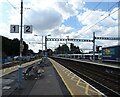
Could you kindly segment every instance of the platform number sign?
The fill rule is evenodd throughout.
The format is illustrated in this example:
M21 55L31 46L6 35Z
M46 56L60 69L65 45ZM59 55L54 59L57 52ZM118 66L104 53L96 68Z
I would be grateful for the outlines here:
M24 25L24 33L32 33L32 25Z
M10 33L19 33L19 25L10 25Z

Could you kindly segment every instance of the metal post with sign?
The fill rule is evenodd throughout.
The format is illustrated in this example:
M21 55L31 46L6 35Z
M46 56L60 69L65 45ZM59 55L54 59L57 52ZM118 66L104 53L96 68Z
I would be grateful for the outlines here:
M21 66L22 62L22 49L23 45L22 47L23 43L22 34L22 30L23 16L23 0L21 0L21 23L20 36L20 63L18 67L18 87L19 89L22 88L22 64Z
M21 89L22 87L22 53L24 48L22 35L22 31L23 17L23 0L21 0L21 23L20 28L21 26L20 31L20 61L19 59L20 63L18 67L18 88ZM10 33L19 33L19 25L10 25ZM32 29L33 31L32 26L33 25L24 25L24 33L29 33L27 34L32 33Z
M29 33L27 34L32 33L32 25L24 25L24 33Z
M10 25L10 33L19 33L19 25Z

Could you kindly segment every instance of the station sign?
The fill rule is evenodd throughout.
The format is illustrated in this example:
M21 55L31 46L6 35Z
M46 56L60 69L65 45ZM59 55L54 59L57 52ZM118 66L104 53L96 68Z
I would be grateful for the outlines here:
M24 25L24 33L32 33L32 25Z
M19 33L19 25L10 25L10 33Z
M19 25L10 25L10 33L19 33ZM32 33L32 28L33 30L32 25L24 25L24 33L29 33L27 34Z

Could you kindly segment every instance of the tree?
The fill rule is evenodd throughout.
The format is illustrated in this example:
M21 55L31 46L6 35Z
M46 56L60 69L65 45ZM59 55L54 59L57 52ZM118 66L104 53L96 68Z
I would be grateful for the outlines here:
M28 44L27 44L23 41L24 48L22 53L23 55L27 55L28 48Z
M3 36L0 36L1 37L2 37L2 54L8 56L19 56L20 52L20 41L16 38L12 40L7 38ZM26 55L27 54L28 48L28 44L26 44L23 40L24 50L23 48L23 53L21 54Z
M53 55L53 51L51 49L47 49L47 52L48 56L52 56Z
M69 47L65 44L61 46L59 45L60 46L56 48L55 51L56 54L65 54L69 53Z
M0 37L2 37L2 53L3 51L5 55L11 55L12 54L11 50L12 52L11 47L12 40L9 39L3 36L1 36Z
M55 51L56 54L70 54L68 53L73 54L79 54L83 52L81 51L80 50L78 46L74 46L74 44L72 42L70 45L70 50L69 47L65 44L61 46L59 45L60 46L56 48Z
M34 54L33 49L32 51L31 49L27 51L27 55L30 56Z
M72 42L70 45L70 53L77 54L83 53L80 51L80 50L78 46L74 46L74 44Z
M75 47L73 43L71 43L70 46L70 53L74 53L75 49Z
M12 55L14 56L18 56L20 53L20 41L16 38L12 40L11 48L12 50Z
M65 44L63 45L61 46L63 47L61 47L64 54L70 53L69 52L69 47Z

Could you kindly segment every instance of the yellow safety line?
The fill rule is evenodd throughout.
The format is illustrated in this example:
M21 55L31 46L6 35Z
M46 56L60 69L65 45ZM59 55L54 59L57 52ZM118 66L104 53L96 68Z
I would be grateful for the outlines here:
M85 89L87 87L80 85L79 86L80 80L79 76L78 78L74 73L71 79L71 80L76 82L77 80L77 84L76 85L80 87ZM98 94L100 93L92 89L88 89L88 90L97 94ZM88 83L82 82L81 83L86 85ZM68 70L70 73L69 72L68 77L72 72ZM74 79L76 77L79 79ZM65 72L66 74L66 71Z
M79 80L77 79L70 79L73 81L77 82Z
M65 81L61 74L58 70L54 63L52 62L54 61L51 61L53 65L57 71L61 78L64 83L72 96L73 97L75 97L73 93ZM51 59L50 58L50 60L51 60Z
M101 95L99 95L100 93L92 89L89 89L89 85L86 83L85 82L81 82L81 83L86 85L86 87L81 85L79 85L80 81L80 78L78 77L74 74L73 75L73 76L69 78L73 81L75 81L77 86L81 87L81 88L85 89L85 94L88 95L88 91L94 92L95 93L101 97ZM65 81L60 73L57 68L54 64L55 63L51 61L53 65L62 79L66 86L70 92L70 93L73 97L74 95ZM71 73L72 75L72 72L66 69L67 70L63 69L64 73L67 74L68 77ZM76 76L77 78L76 80L74 79ZM66 73L69 72L69 74ZM89 96L92 97L92 96L93 95ZM50 58L50 60L51 60L51 59ZM78 82L76 82L76 81L77 81Z
M81 85L78 84L77 86L81 87L81 88L85 89L85 87Z
M70 76L71 72L68 74L66 75L69 76Z
M86 85L85 92L86 95L88 95L88 91L89 87L87 83Z
M67 70L65 69L61 70L63 71Z
M74 74L71 79L72 80L75 76Z
M65 73L69 72L67 71L66 69Z
M78 86L80 82L80 78L77 82L77 84Z

